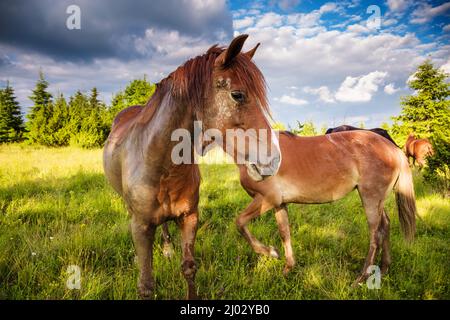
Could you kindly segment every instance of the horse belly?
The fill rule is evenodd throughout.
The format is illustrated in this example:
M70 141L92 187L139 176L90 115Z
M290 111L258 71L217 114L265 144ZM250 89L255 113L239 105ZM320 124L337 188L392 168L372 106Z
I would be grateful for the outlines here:
M347 174L342 174L334 177L331 175L327 178L319 180L302 180L285 181L281 183L280 188L282 190L284 203L326 203L338 200L344 197L349 193L354 190L357 185L357 173L350 172Z
M120 195L122 195L122 178L121 180L122 173L120 161L120 157L114 145L107 142L104 148L103 157L103 162L104 172L106 177L108 181L116 192Z

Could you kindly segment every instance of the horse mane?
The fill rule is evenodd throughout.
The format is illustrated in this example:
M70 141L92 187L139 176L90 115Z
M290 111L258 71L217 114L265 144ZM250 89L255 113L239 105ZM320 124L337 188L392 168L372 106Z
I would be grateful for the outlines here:
M298 136L294 133L290 131L286 130L281 130L283 131L279 131L279 133L285 135L289 137L296 137Z
M191 111L202 114L208 105L213 86L213 73L215 60L225 49L225 48L214 45L204 54L188 60L156 85L156 90L145 106L143 122L150 121L156 109L161 103L168 93L175 100L185 105ZM237 78L244 86L248 90L248 94L253 95L257 98L260 106L266 113L270 115L270 111L266 93L266 83L264 77L261 72L246 54L238 54L226 68L234 71Z

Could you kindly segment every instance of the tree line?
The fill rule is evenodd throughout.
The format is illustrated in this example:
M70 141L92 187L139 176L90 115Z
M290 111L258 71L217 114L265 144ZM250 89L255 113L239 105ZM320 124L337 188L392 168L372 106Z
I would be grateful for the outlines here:
M25 141L31 144L36 144L53 147L69 146L77 146L85 148L102 147L109 133L114 116L127 106L146 103L155 90L155 85L146 80L146 78L133 80L124 90L117 93L113 96L110 107L101 101L96 87L92 88L88 94L78 91L67 100L61 92L54 96L48 91L49 84L45 79L44 75L40 71L38 80L29 98L34 103L26 116L27 121L25 122L20 110L20 106L16 99L12 86L7 82L6 87L0 90L0 143Z
M144 78L131 81L124 90L117 93L113 96L110 106L99 100L99 95L95 86L88 94L78 91L67 100L61 92L54 97L48 90L49 85L41 71L38 80L29 98L34 103L24 121L12 87L8 81L5 88L0 90L0 143L9 142L27 141L28 143L49 146L78 146L86 148L101 147L107 138L115 115L128 106L139 104L145 104L154 92L156 86ZM426 60L418 68L408 84L414 93L401 98L401 113L392 119L393 125L385 123L380 126L387 130L399 146L403 146L409 133L413 132L420 138L428 138L432 141L436 154L428 159L428 166L424 175L427 180L440 185L443 189L450 190L450 93L449 74L434 66L431 60ZM287 128L297 135L311 136L325 133L326 125L319 129L310 121L303 123L297 122L296 127ZM277 123L274 127L281 130L287 129L282 123Z

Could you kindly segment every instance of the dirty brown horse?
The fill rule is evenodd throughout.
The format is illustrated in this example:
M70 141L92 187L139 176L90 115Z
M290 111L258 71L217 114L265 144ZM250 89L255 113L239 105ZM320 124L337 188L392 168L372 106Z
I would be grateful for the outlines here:
M412 176L407 159L401 150L385 139L370 131L355 130L312 137L300 137L288 132L282 132L279 137L282 159L281 165L277 174L262 181L257 182L250 178L245 167L239 165L241 185L254 200L236 219L238 229L252 247L256 253L276 257L280 256L273 247L264 245L251 234L246 226L250 221L270 210L275 208L275 215L283 243L286 257L285 274L296 264L291 243L287 209L287 203L314 204L332 202L342 198L356 188L359 192L368 222L370 243L368 252L363 269L355 284L363 282L369 276L368 267L375 264L377 253L382 250L381 270L383 274L387 272L391 261L389 244L390 222L384 206L386 198L393 189L395 190L399 218L405 237L409 240L414 239L416 207Z
M414 133L411 133L408 137L404 147L406 156L413 159L413 165L415 165L416 160L420 167L424 167L427 157L434 154L432 145L429 140L425 138L423 139L417 139Z
M364 130L371 131L378 134L382 136L391 142L398 147L398 146L392 138L385 129L379 128L366 129L354 127L349 125L343 125L333 128L329 128L325 133L325 134L329 134L335 132L349 131L358 130Z
M169 220L175 220L181 229L182 249L183 258L182 271L188 285L188 298L197 298L194 280L196 272L196 266L194 258L194 243L197 227L200 174L197 164L187 163L175 164L171 156L173 148L178 142L171 139L174 130L181 129L187 131L190 138L194 128L194 121L202 121L203 129L216 128L226 137L226 129L263 129L273 133L266 116L269 112L263 75L251 59L257 47L245 53L240 53L247 35L242 35L235 38L226 50L213 45L205 54L189 60L160 82L154 94L145 106L132 106L119 113L114 121L111 132L104 148L104 170L107 178L117 192L123 197L131 218L131 230L140 271L138 283L138 293L143 298L151 298L154 287L152 272L153 244L156 227ZM252 175L264 172L264 176L275 175L280 163L280 155L277 137L272 134L265 139L266 146L275 151L264 162L248 163L246 167ZM194 147L193 140L190 154L193 159ZM246 158L248 151L241 151Z

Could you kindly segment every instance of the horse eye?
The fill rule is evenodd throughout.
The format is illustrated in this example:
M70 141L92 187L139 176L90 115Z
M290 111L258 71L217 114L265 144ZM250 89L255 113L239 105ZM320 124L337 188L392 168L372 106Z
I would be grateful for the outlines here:
M232 98L237 102L242 103L245 101L245 96L243 92L239 91L232 91L231 94Z

